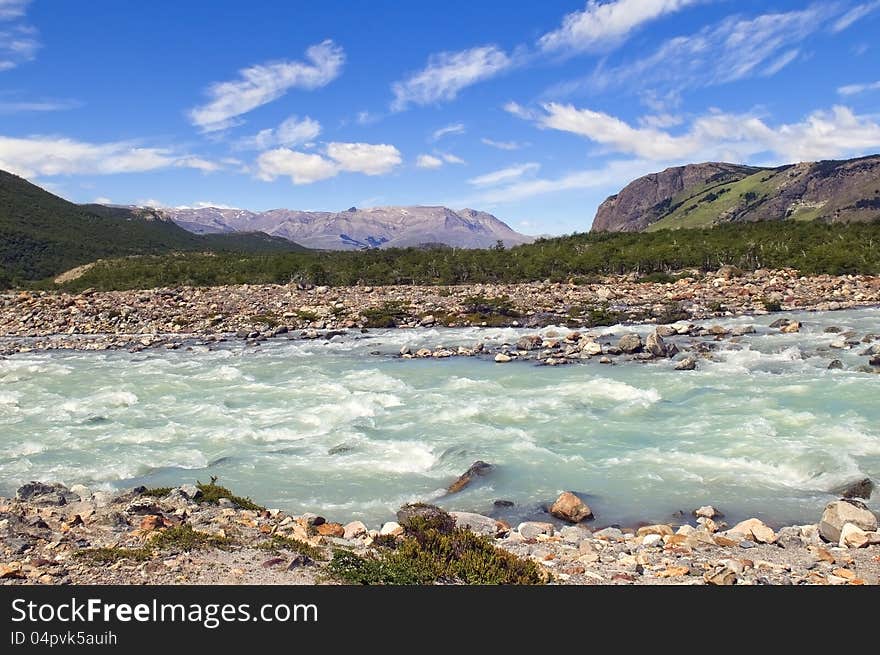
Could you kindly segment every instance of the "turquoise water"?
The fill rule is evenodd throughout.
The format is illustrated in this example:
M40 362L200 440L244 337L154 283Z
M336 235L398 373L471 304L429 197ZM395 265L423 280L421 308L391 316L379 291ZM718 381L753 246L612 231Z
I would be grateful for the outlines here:
M849 369L867 363L863 345L849 350L828 350L838 335L824 333L825 326L836 325L863 334L880 332L880 309L795 315L806 323L800 335L784 335L765 327L779 315L716 321L728 326L754 323L760 332L737 343L726 342L695 372L674 372L671 362L543 367L525 362L502 364L480 359L404 360L392 356L404 345L437 347L512 341L532 329L373 331L325 341L272 340L255 347L238 342L176 351L26 353L0 361L0 494L10 495L18 485L31 479L86 484L95 489L136 485L165 486L218 476L222 483L271 507L316 512L336 520L361 519L373 526L389 518L401 503L416 500L435 501L450 508L490 513L497 498L516 502L508 518L532 515L565 488L585 493L601 524L669 519L674 512L712 502L731 518L756 515L776 523L816 521L831 488L861 477L880 478L880 375L826 369L831 357L843 360ZM494 473L455 497L443 498L443 489L477 458L496 464ZM616 327L601 332L618 334L631 329Z

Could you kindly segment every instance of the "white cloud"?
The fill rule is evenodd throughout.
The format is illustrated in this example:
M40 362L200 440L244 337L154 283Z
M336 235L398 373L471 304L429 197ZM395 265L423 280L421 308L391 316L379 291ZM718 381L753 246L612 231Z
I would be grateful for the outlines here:
M169 148L141 147L131 142L88 143L57 136L7 137L0 136L0 169L11 171L24 177L62 175L93 174L108 174L141 172L177 166L202 170L216 170L215 165L201 158L178 154Z
M535 116L534 112L513 101L510 101L503 106L504 111L523 119L531 119Z
M837 93L844 96L857 95L869 91L880 90L880 81L870 83L856 84L842 86L837 89Z
M833 25L831 29L833 33L838 33L846 29L875 10L880 9L880 0L861 4L856 6L838 19Z
M440 153L441 158L447 163L452 164L457 164L462 165L466 164L465 160L451 153Z
M388 173L401 163L402 159L399 151L394 146L384 144L348 143L334 142L328 144L325 149L326 157L319 154L298 152L287 148L278 148L264 152L257 159L257 177L269 182L280 176L289 176L295 185L309 184L336 176L341 172L356 172L371 176Z
M25 16L30 0L0 0L0 22L12 22L10 26L0 29L0 71L9 70L23 63L33 60L41 45L37 37L38 33L36 29L24 23L17 22Z
M514 151L522 148L525 145L515 141L499 141L486 138L482 138L481 142L486 145L504 151Z
M624 40L630 33L642 25L670 13L676 12L702 0L617 0L601 3L594 0L588 0L585 9L565 16L561 27L542 36L538 42L539 47L546 52L569 51L576 52L593 51Z
M440 169L444 164L443 160L437 157L427 154L423 154L418 156L416 163L417 168L430 169Z
M815 111L799 123L771 126L755 115L745 114L710 113L694 120L687 131L677 135L654 127L635 128L622 120L606 113L553 103L544 105L545 114L537 119L538 126L577 134L605 147L612 152L634 155L642 159L662 162L679 161L730 160L742 162L761 154L769 154L785 162L823 159L865 153L880 146L880 125L871 116L857 116L848 107L836 106L827 111Z
M329 157L336 161L341 171L356 172L371 176L379 175L387 173L402 162L401 154L395 146L385 144L348 143L333 142L327 145L326 152Z
M456 52L441 52L430 56L426 67L403 81L397 82L392 85L394 97L391 107L393 111L402 111L413 105L426 105L455 99L461 90L478 82L491 78L509 68L513 65L513 60L504 52L495 46L489 45Z
M237 117L279 98L292 88L311 90L327 85L341 73L345 58L343 50L330 39L306 49L306 61L288 61L272 62L253 66L239 71L239 79L216 83L210 86L207 93L211 99L208 103L190 110L189 116L192 123L207 132L224 129L232 125Z
M135 201L133 205L140 207L147 207L157 209L164 209L169 207L165 203L157 199L153 198L149 198L145 199L140 199Z
M320 123L307 116L301 120L296 116L291 116L283 122L276 128L269 128L262 130L255 135L243 138L236 142L236 147L243 149L251 149L264 150L278 146L289 147L305 144L315 139L320 135L322 128Z
M798 45L819 30L836 11L836 5L826 4L784 13L768 13L749 19L733 16L688 36L680 36L668 40L649 56L620 66L599 66L588 78L563 84L549 90L547 94L559 96L586 89L600 91L619 86L632 85L643 88L643 100L667 97L675 98L682 89L724 84L756 76L769 76L777 73L797 59L799 52ZM659 93L657 88L665 88L665 93Z
M112 200L110 198L101 196L94 199L93 202L95 204L108 205L112 204Z
M511 182L513 180L518 179L529 173L533 173L540 169L540 164L532 162L513 166L482 175L468 180L469 184L476 186L494 186L503 183Z
M358 125L369 125L378 122L384 118L383 114L378 114L370 112L365 110L358 112L355 119Z
M431 141L437 141L446 136L465 133L466 129L464 123L454 123L438 129L433 132L431 136Z
M287 148L279 148L262 153L257 160L258 171L257 176L264 181L271 181L280 176L289 176L295 185L309 184L336 176L339 171L335 163L326 159L320 155L294 151Z

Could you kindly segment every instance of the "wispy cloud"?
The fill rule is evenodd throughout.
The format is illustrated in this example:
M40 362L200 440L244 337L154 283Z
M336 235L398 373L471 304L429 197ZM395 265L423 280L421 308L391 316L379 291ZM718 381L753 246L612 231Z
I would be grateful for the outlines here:
M488 146L499 150L508 151L514 151L525 147L525 144L515 141L503 141L490 139L485 137L480 139L482 143Z
M768 13L751 18L731 16L714 25L707 26L692 35L670 38L649 56L613 67L601 63L592 74L579 80L559 84L547 90L547 97L558 98L584 91L600 92L613 88L626 86L642 94L652 94L656 97L676 96L685 89L724 84L752 77L774 75L795 61L799 54L799 45L820 29L838 10L835 4L814 5L802 10L779 13Z
M468 180L468 184L481 187L494 186L502 183L506 183L523 177L524 175L536 172L540 169L540 164L534 162L530 162L509 167L491 172Z
M279 146L290 147L309 143L320 135L322 129L320 123L307 116L302 119L296 116L291 116L275 128L267 128L254 135L240 139L234 144L237 149L249 149L264 150Z
M81 102L73 100L26 100L4 99L0 95L0 114L7 114L37 112L49 112L64 111L77 108L82 106Z
M34 59L41 45L36 28L22 22L30 4L30 0L0 0L0 71L9 70Z
M565 16L559 28L542 36L538 41L538 47L545 52L580 52L600 50L620 43L632 32L647 23L668 14L673 13L704 0L616 0L601 3L595 0L588 0L584 10L572 13Z
M172 167L193 168L206 172L217 170L220 166L200 157L177 153L171 148L144 147L132 142L115 142L93 143L55 136L36 136L20 138L0 136L0 169L11 171L24 177L87 174L108 174L142 172Z
M684 133L676 134L653 127L634 127L618 118L602 112L562 104L550 103L543 107L545 113L536 119L537 126L576 134L602 146L612 153L632 155L642 159L661 162L705 160L719 160L745 162L757 155L765 155L783 162L813 160L866 153L880 146L880 125L872 116L859 116L845 106L836 106L828 110L814 111L801 122L772 126L753 114L734 114L715 112L696 118Z
M845 30L852 25L876 10L880 8L880 0L874 0L876 1L860 4L846 13L834 22L831 29L835 34Z
M416 166L419 168L431 170L442 168L444 164L443 160L438 157L428 154L420 154L416 161Z
M430 140L433 141L437 141L447 136L466 133L466 128L464 124L459 122L448 125L435 130L431 135Z
M870 91L880 90L880 81L875 81L877 82L858 84L854 84L842 86L837 89L837 93L844 96L848 96L855 95Z
M514 60L506 53L493 44L455 52L442 52L431 55L425 68L415 73L403 81L395 82L392 86L394 98L391 104L392 111L402 111L413 105L426 105L454 100L461 91L469 86L493 77L510 68Z
M331 178L343 172L353 172L373 176L389 173L402 162L401 154L396 147L386 144L331 142L325 147L324 154L306 153L292 150L288 148L278 148L264 152L257 159L257 177L265 181L271 181L284 176L289 177L294 185L304 185Z
M281 97L293 88L311 90L325 86L340 75L345 59L345 52L330 39L306 49L306 61L282 61L265 63L240 70L238 79L212 84L207 91L210 101L189 111L189 117L192 123L207 132L220 130L232 126L238 117Z

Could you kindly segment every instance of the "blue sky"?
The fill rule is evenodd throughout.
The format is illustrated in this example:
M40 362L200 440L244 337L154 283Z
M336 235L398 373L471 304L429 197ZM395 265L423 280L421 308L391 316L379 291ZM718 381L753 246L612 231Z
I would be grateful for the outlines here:
M588 230L598 203L637 176L682 163L717 160L769 165L880 152L880 0L760 2L749 0L555 0L514 4L484 0L405 3L390 0L301 2L206 0L148 2L0 0L0 167L22 175L73 201L179 206L220 205L260 210L279 207L322 210L397 204L440 204L491 211L516 229L536 235Z

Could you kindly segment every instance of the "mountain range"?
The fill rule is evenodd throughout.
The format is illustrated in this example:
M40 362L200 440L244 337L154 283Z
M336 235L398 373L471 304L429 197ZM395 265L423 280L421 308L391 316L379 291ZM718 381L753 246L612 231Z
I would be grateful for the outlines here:
M617 194L608 198L599 207L592 225L592 231L631 232L686 228L699 228L728 223L792 220L803 221L814 220L837 223L868 221L880 218L880 154L850 160L807 162L771 168L745 166L726 163L703 163L671 168L636 179Z
M281 209L258 212L241 209L212 207L152 209L186 230L198 234L253 232L257 231L290 240L309 248L325 250L347 250L421 246L430 244L467 248L488 248L500 241L508 247L531 242L532 238L516 232L493 215L471 209L455 210L438 206L391 206L364 209L353 207L341 212L316 212Z

